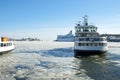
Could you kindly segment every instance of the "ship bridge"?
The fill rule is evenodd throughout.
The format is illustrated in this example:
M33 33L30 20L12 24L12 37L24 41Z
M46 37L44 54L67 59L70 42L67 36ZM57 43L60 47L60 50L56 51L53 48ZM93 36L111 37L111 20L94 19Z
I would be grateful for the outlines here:
M99 35L97 31L97 27L93 25L89 25L88 22L88 16L86 15L83 17L84 21L82 25L80 20L79 23L77 23L75 27L75 30L76 34L75 32L76 36L83 37L94 36L98 36Z

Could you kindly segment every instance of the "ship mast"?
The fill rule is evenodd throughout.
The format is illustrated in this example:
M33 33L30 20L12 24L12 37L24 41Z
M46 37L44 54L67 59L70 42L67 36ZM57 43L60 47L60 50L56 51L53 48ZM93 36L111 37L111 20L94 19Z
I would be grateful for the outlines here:
M82 18L84 19L84 23L83 23L86 27L88 24L88 16L86 15Z

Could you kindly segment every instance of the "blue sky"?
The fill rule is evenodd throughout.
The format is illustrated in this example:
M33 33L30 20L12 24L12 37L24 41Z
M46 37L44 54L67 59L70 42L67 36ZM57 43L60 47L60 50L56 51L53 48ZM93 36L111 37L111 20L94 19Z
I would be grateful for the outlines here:
M41 39L42 40L55 40L57 36L61 34L61 35L66 34L72 29L74 34L74 29L75 23L76 23L80 20L82 20L82 17L87 14L89 17L89 23L93 23L94 24L98 27L98 32L103 33L116 33L120 34L120 0L0 0L0 36L4 36L16 38L29 37L37 37Z

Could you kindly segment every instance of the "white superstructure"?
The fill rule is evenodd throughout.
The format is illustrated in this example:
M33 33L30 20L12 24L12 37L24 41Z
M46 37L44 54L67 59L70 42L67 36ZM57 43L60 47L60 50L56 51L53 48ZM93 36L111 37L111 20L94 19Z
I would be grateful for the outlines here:
M14 49L15 47L12 41L9 41L9 39L5 37L0 37L0 54L8 52Z
M73 36L72 32L71 30L68 34L64 35L59 35L57 36L57 40L55 41L66 42L73 42L74 40L74 34Z
M75 36L74 51L74 55L75 57L85 55L91 55L104 53L108 50L106 37L101 37L97 31L97 27L93 25L89 25L88 23L88 19L86 18L88 18L86 14L83 18L84 18L84 21L82 25L80 22L77 24L76 23L75 30Z

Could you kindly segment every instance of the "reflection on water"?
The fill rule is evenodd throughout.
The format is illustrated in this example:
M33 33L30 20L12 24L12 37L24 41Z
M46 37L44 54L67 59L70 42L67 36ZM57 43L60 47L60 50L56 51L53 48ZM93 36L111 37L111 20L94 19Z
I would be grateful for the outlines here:
M12 67L12 65L14 62L15 61L11 60L12 56L11 58L12 52L8 52L10 53L0 55L0 80L15 80L14 77L13 78L11 74L9 74L8 70L9 72L10 67Z
M112 64L106 56L107 56L107 55L103 57L97 56L97 58L94 57L96 56L92 56L86 57L78 58L78 60L81 60L81 65L79 64L77 64L80 69L84 69L86 72L85 73L90 77L93 79L98 80L119 80L120 76L119 77L120 72L120 68L116 66L113 65L115 64ZM77 75L79 75L78 73Z
M1 80L119 80L120 70L120 57L119 52L120 52L118 47L110 47L108 53L105 54L107 55L99 56L93 56L77 58L74 58L73 47L74 43L67 43L61 42L63 43L57 42L16 42L16 49L10 53L8 54L6 54L0 55L0 76ZM117 45L112 43L108 45L114 46Z

